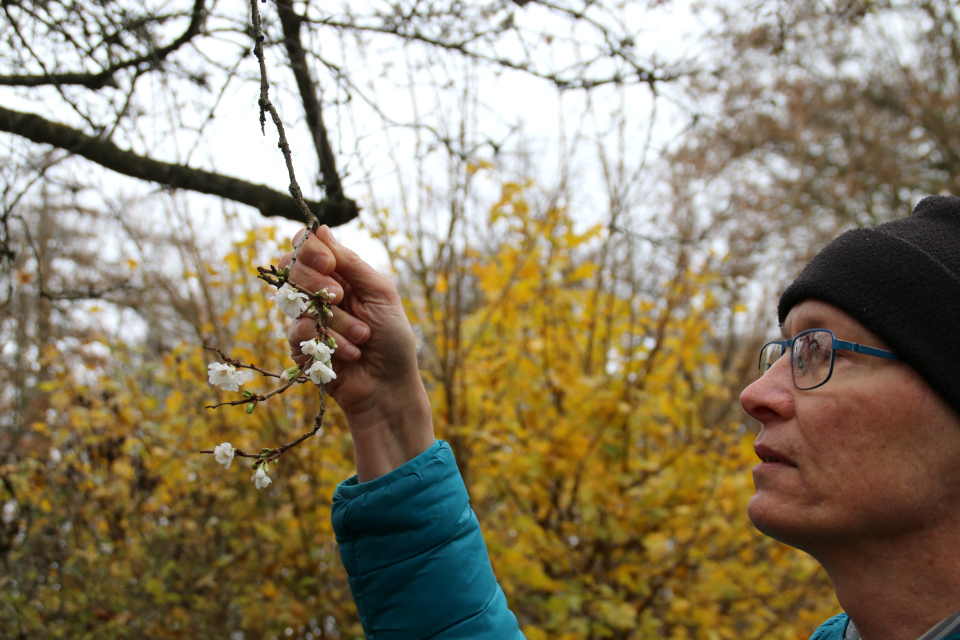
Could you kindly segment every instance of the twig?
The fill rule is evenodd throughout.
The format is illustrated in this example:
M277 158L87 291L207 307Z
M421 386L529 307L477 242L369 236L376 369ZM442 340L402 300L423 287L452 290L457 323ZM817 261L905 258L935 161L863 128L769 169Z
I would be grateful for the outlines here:
M267 377L281 378L281 375L270 372L251 364L247 364L226 355L219 348L204 346L204 349L216 352L220 356L222 361L235 367L254 370Z
M258 4L258 0L250 0L255 45L254 51L260 65L261 77L261 89L259 101L261 130L265 136L266 113L269 112L278 131L280 148L283 153L290 180L289 190L306 222L306 232L295 246L291 263L281 271L274 264L268 268L258 267L258 278L279 289L286 285L305 295L309 301L308 311L314 319L317 335L328 340L327 318L331 313L329 306L332 300L326 289L316 292L310 291L298 284L289 281L290 269L294 264L308 236L319 228L319 221L307 207L296 179L290 150L279 115L268 96L269 84L263 50L264 37L262 33ZM266 376L279 378L283 382L280 386L266 394L256 394L246 391L241 399L220 403L206 408L215 408L226 405L248 405L248 413L257 404L285 391L294 384L308 382L309 378L302 373L316 360L312 355L298 371L291 371L290 377L270 373L254 365L243 363L227 356L220 349L204 347L219 354L223 361L233 366L255 370ZM326 385L321 382L319 386L320 407L315 417L312 429L292 441L275 448L264 447L259 454L248 453L240 449L234 449L234 456L258 459L254 468L262 468L272 462L276 462L284 453L317 433L320 429L325 411ZM201 450L200 453L215 453L215 450Z
M261 75L260 95L259 102L261 131L265 135L266 112L269 112L278 132L279 140L278 144L283 154L290 180L289 191L296 202L307 225L307 232L302 240L294 250L294 254L290 264L295 264L299 251L308 235L316 231L319 227L319 221L309 209L304 201L300 187L296 179L289 145L286 138L282 122L276 109L269 98L269 80L263 50L264 37L262 31L258 5L258 0L250 0L251 12L255 42L254 51L259 63Z

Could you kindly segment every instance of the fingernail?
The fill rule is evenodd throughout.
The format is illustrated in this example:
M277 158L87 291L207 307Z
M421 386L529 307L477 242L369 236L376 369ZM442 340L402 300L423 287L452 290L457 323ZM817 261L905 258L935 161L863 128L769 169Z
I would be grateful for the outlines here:
M352 344L348 344L342 345L342 355L348 359L352 360L356 359L360 357L360 351L357 347Z
M349 338L352 342L360 344L363 341L367 334L367 328L363 326L357 326L350 330Z
M329 265L329 257L323 253L315 255L313 259L311 264L312 268L321 273L326 273L327 266Z

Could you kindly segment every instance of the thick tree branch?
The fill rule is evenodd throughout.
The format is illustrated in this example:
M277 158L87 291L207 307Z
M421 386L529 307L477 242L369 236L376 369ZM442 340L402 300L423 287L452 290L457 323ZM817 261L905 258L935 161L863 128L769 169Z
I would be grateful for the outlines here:
M75 129L45 119L38 115L19 112L0 107L0 131L12 133L38 143L49 144L83 157L120 174L161 184L176 189L184 189L217 196L254 207L265 216L278 216L302 222L302 214L291 196L265 186L187 166L163 162L121 149L110 141L102 140ZM357 205L353 200L328 198L321 202L308 201L307 205L321 223L332 227L344 224L358 215Z
M113 74L116 70L123 67L116 65L109 70L97 73L72 73L0 76L0 86L9 86L32 87L51 85L60 86L73 85L82 86L92 90L98 90L107 86L114 87L118 86Z
M317 152L325 190L329 197L338 199L342 194L342 188L336 166L336 161L329 141L329 137L324 122L316 85L310 75L306 54L300 35L304 18L294 12L292 0L276 0L278 12L284 35L284 42L305 111L306 120L314 141Z
M195 0L190 22L187 28L177 39L165 46L136 57L118 62L100 72L94 73L71 73L0 76L0 86L22 86L31 87L49 85L78 85L93 90L99 90L106 86L114 87L118 86L114 76L119 71L144 64L155 66L162 62L166 57L191 40L200 33L206 15L205 0Z

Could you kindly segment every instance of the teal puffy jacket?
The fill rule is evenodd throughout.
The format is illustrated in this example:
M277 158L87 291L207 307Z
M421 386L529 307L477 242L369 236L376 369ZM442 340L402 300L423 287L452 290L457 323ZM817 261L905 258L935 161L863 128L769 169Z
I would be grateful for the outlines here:
M461 639L520 640L524 638L495 578L478 523L449 445L439 440L426 452L380 478L359 485L355 476L337 486L332 508L333 528L367 640L457 640Z

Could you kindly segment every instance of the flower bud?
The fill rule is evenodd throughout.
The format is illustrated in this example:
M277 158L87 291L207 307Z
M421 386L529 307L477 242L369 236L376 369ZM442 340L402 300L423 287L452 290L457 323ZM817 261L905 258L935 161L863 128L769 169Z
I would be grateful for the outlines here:
M245 398L252 398L254 394L250 391L250 390L244 389L241 395Z
M333 313L329 306L323 304L322 309L324 314L328 317L332 317Z
M299 375L301 370L299 366L295 366L288 369L284 371L283 377L287 380L292 380L296 379Z
M257 403L251 403L247 405L246 409L246 413L248 414L252 414L255 408L256 404Z

